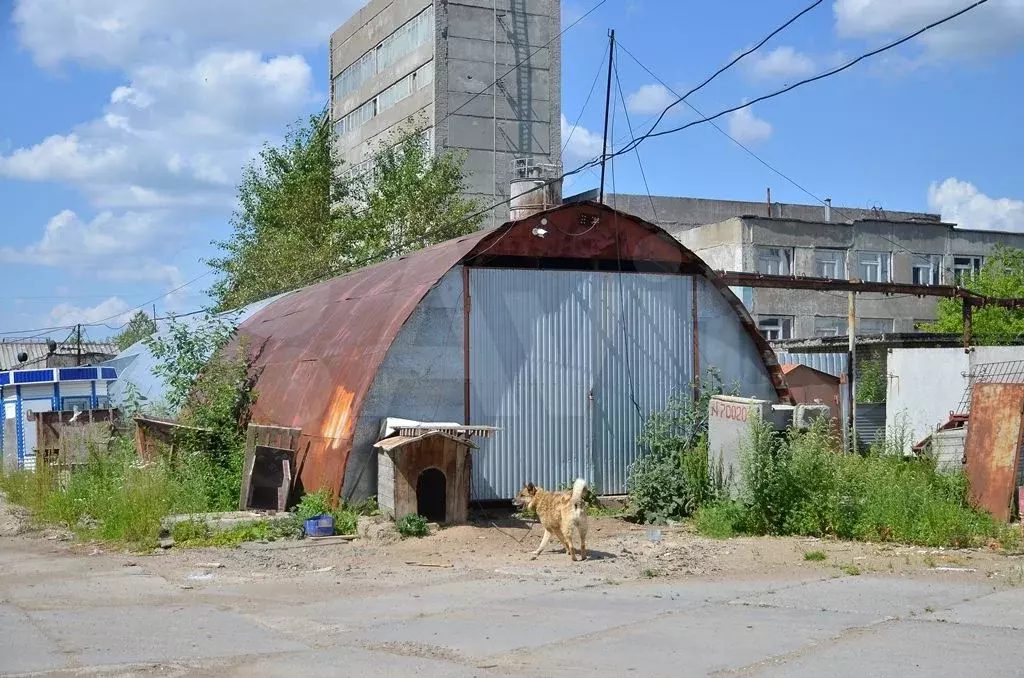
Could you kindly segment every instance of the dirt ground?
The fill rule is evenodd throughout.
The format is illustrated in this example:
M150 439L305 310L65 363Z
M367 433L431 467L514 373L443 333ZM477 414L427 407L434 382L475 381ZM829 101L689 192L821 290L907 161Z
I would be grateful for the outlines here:
M803 576L809 573L831 572L836 576L875 574L906 576L934 575L949 578L1024 587L1024 553L1010 554L990 549L929 548L885 543L867 543L811 538L740 537L724 540L702 538L688 525L648 527L609 517L591 517L588 538L589 560L571 562L561 546L553 543L535 560L529 559L544 533L538 523L498 511L475 514L468 525L434 528L428 537L391 540L372 538L314 540L310 539L244 544L236 548L172 548L132 555L107 544L74 541L66 530L32 527L27 512L0 499L0 533L17 533L51 542L59 548L83 555L122 554L126 561L143 565L189 587L211 579L244 581L301 576L313 573L342 577L350 584L364 579L368 586L400 585L420 571L449 570L461 577L477 572L480 577L539 573L558 579L583 575L610 582L663 578L698 577L702 579ZM825 553L824 560L807 560L805 554L818 551Z
M1024 554L1008 554L986 549L945 549L807 538L743 537L721 540L700 537L689 525L649 528L614 518L591 518L588 561L572 563L560 545L552 545L534 561L529 558L544 532L536 522L522 520L506 515L478 516L472 524L435 529L429 537L404 539L393 542L364 538L342 541L303 540L244 544L237 548L158 549L146 554L132 554L129 559L186 586L210 579L243 581L301 576L314 572L345 579L347 584L363 582L371 589L413 583L419 571L447 570L460 578L475 574L481 577L545 574L556 580L584 575L610 583L659 578L698 577L702 579L787 578L828 571L837 577L861 574L924 576L1016 586L1024 585ZM104 545L89 543L67 544L75 552L88 554L111 553ZM823 551L825 560L806 560L805 553ZM61 538L58 532L47 536Z

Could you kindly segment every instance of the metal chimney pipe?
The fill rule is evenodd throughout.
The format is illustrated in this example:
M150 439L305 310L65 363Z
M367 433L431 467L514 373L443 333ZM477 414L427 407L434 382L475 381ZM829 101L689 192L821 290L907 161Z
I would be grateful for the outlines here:
M831 202L831 198L827 198L823 200L825 204L824 213L824 222L831 222L831 209L832 207Z

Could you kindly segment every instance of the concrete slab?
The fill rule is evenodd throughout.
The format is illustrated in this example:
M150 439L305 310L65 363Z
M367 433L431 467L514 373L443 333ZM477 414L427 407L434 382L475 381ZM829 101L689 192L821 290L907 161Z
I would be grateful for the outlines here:
M160 601L172 601L181 597L184 591L160 577L146 573L139 568L121 568L116 571L101 572L97 574L70 579L55 578L48 580L20 584L8 582L4 589L4 596L26 610L65 609L91 605L113 606L119 604L131 604L145 596L151 604Z
M89 608L76 611L57 611L28 613L34 623L67 649L75 653L80 664L111 664L198 659L216 657L229 657L304 650L306 646L259 628L240 615L219 610L207 605L150 606Z
M59 647L32 625L31 621L26 614L8 605L0 605L0 648L0 674L22 673L54 670L68 666L67 657L61 651Z
M967 625L916 621L903 621L882 625L862 634L855 634L815 651L752 670L747 674L760 677L815 678L826 675L835 678L859 678L865 676L876 678L913 678L918 676L930 678L961 678L965 676L1020 676L1024 665L1024 646L1017 631Z
M746 608L727 605L715 605L684 613L670 614L648 621L618 628L612 633L600 633L569 643L556 643L535 651L520 652L500 660L502 665L517 665L532 674L533 668L557 665L562 672L582 671L588 675L607 676L639 675L650 676L704 676L717 671L732 670L827 641L862 625L870 623L871 616L861 614L766 608ZM597 614L581 622L586 626Z
M1024 589L1016 589L994 593L970 601L952 605L945 609L938 608L928 617L950 622L1008 629L1024 629Z
M216 667L208 672L190 671L189 675L214 677L233 676L248 678L335 678L339 676L359 676L363 678L389 678L400 676L470 678L478 676L495 676L503 674L487 669L450 662L440 657L406 656L389 652L374 651L358 648L347 647L326 651L270 657L234 665L230 667ZM408 652L413 652L414 648L404 648Z
M903 616L913 613L923 613L927 607L939 608L992 593L996 587L937 580L917 580L894 578L885 579L863 576L842 576L842 577L778 591L774 594L745 597L731 602L737 605L760 606L867 613L873 615L878 619Z

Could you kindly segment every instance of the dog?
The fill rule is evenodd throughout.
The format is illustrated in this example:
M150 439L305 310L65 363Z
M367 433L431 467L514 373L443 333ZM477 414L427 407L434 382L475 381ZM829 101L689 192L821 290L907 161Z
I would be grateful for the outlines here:
M574 483L571 492L549 492L530 483L526 484L513 501L516 506L534 511L537 515L545 531L538 549L532 553L531 560L536 559L549 543L552 535L562 543L570 557L570 561L577 561L576 554L572 541L572 534L574 527L580 536L580 560L587 560L586 536L588 527L584 495L588 488L587 482L579 477Z

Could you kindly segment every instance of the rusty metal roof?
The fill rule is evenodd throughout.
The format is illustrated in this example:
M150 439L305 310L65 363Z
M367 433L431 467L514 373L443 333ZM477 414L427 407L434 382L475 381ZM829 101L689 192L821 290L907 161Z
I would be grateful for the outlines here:
M597 203L577 203L558 207L489 231L481 231L341 276L297 291L271 303L240 324L239 335L249 340L257 357L254 367L258 373L253 422L301 428L299 471L307 486L316 485L339 491L359 412L379 367L400 330L427 292L461 261L482 266L497 259L502 265L532 268L544 260L587 261L606 266L640 263L668 272L699 274L711 280L737 313L748 335L756 343L780 398L789 401L789 393L773 351L757 329L745 307L705 263L659 227ZM542 239L532 234L535 227L548 231Z

